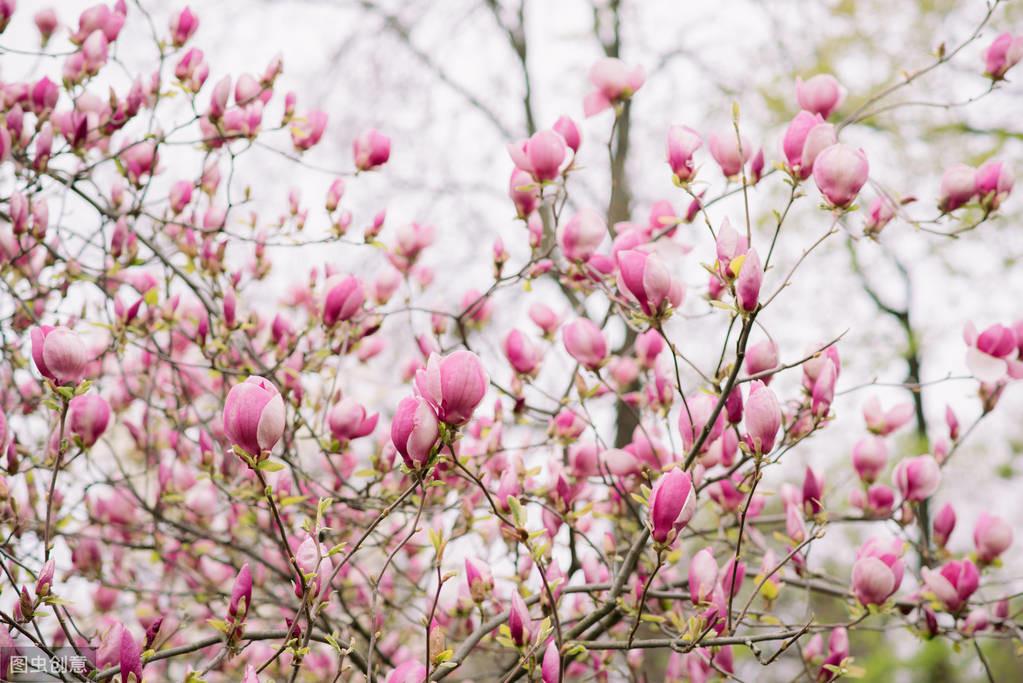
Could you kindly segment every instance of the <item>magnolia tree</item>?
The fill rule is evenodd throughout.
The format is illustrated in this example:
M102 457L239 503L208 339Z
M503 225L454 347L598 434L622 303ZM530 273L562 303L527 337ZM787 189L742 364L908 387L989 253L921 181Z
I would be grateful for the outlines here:
M762 319L792 283L814 271L815 251L833 240L878 241L893 229L969 244L1012 194L1013 171L998 158L945 170L936 207L912 200L929 188L892 188L871 172L871 152L845 140L877 113L905 105L901 90L954 62L971 71L985 95L999 89L1023 54L1023 35L986 36L982 64L956 58L998 22L995 2L969 37L879 91L851 95L828 73L796 81L785 94L799 107L777 148L750 139L739 106L711 132L678 123L665 129L665 166L678 192L637 222L621 221L572 194L591 169L575 162L581 145L604 146L614 171L633 100L644 96L645 69L610 56L593 64L582 112L609 121L609 138L583 141L578 122L567 116L508 146L507 212L520 224L516 245L476 244L476 258L493 265L489 285L452 298L462 273L427 268L420 256L444 245L427 223L390 224L383 207L345 201L345 190L393 167L387 132L366 130L312 207L295 191L277 208L271 188L239 180L250 154L268 150L279 165L301 167L328 127L328 114L277 88L283 61L275 57L262 72L218 75L192 40L201 19L186 7L159 24L141 6L97 5L74 17L0 1L0 27L36 25L37 50L2 50L32 67L24 78L0 83L0 339L2 346L0 521L0 679L15 676L26 651L48 659L70 651L79 664L54 675L61 680L186 681L666 680L828 680L865 675L855 647L857 631L882 630L914 642L938 638L960 647L994 680L981 644L1014 648L1023 636L1000 559L1013 542L1013 523L985 512L953 552L956 508L929 506L948 463L1023 370L1023 323L1006 320L978 327L965 318L961 355L975 389L970 421L947 409L943 426L926 426L913 352L901 403L866 399L861 416L832 409L847 349L840 336L785 348ZM792 450L842 421L858 432L841 484L827 485L820 470L772 480ZM350 249L364 264L355 272L295 262L290 247ZM864 540L838 559L811 554L830 530L855 525ZM147 49L148 68L135 73L117 53ZM789 227L798 204L810 211L813 232ZM894 433L914 427L919 448L895 448ZM757 194L785 199L758 215L750 209ZM800 256L781 265L777 247L787 242ZM680 275L694 265L702 274L697 287ZM867 286L881 310L907 322ZM717 359L708 365L694 360L694 347Z

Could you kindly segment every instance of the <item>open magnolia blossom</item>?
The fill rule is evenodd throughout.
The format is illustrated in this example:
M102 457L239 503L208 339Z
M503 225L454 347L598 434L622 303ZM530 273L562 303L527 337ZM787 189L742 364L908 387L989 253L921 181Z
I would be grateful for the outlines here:
M828 57L839 73L758 63L778 92L717 84L739 102L688 97L688 47L654 59L627 24L639 4L595 2L583 32L557 26L573 39L564 65L536 34L567 10L555 3L487 3L506 57L519 60L525 93L502 70L500 94L474 91L493 76L484 60L450 60L448 49L477 11L444 23L443 48L426 47L432 8L357 2L323 26L356 25L375 56L328 50L352 79L404 58L419 60L398 95L330 79L345 105L286 79L283 56L233 71L203 10L116 0L80 12L0 0L0 631L0 681L19 674L20 657L82 651L83 668L61 672L62 681L312 682L541 681L832 681L840 678L1018 680L1022 628L1016 522L1014 460L995 465L990 452L1019 442L1017 380L1023 378L1023 333L1016 272L996 270L1019 259L1013 164L1019 157L1018 131L996 129L987 117L1021 108L1015 77L1023 37L991 28L1012 19L995 0L968 27L942 17L937 55L902 54L910 66L885 76L876 42ZM287 21L317 23L334 9L294 0ZM476 123L437 134L451 97ZM915 677L891 673L895 659L939 662ZM969 97L932 86L952 76L968 83ZM225 39L257 44L243 26ZM579 47L590 29L600 53ZM1000 251L977 270L991 243Z

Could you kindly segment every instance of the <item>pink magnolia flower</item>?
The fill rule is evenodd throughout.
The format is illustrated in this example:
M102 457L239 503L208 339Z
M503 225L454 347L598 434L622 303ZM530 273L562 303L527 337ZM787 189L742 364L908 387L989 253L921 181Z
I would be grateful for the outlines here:
M608 354L607 342L600 328L587 318L579 318L565 326L562 331L564 345L569 354L579 363L590 370L598 370L606 361Z
M466 573L466 581L471 596L476 603L481 603L492 593L494 586L494 580L489 566L470 557L466 557L464 562Z
M603 241L608 232L607 225L599 213L592 209L584 208L567 221L559 225L557 232L557 242L564 256L571 261L580 262L587 261L596 251Z
M855 149L840 142L827 148L818 155L813 165L813 177L818 188L832 206L842 209L852 203L869 177L869 164L863 151Z
M1002 80L1008 70L1023 59L1023 36L1014 36L1008 31L997 36L985 52L984 56L986 73L991 79L997 81Z
M303 151L310 149L320 141L325 130L328 120L327 114L321 110L316 109L308 112L303 120L293 122L290 130L293 144L296 150Z
M530 175L538 182L552 181L559 176L567 154L565 139L558 133L552 130L543 130L533 134L530 138L521 140L507 146L508 153L517 168Z
M543 350L518 329L512 329L504 339L503 348L505 355L515 372L533 377L539 369L544 354Z
M250 607L252 598L253 581L249 565L246 561L242 566L234 582L228 609L228 617L235 625L244 621Z
M283 399L275 386L263 377L251 376L246 381L234 386L228 394L223 411L224 434L232 444L241 448L252 456L272 450L283 434L285 426L285 408Z
M860 479L867 483L873 483L886 466L887 462L887 447L885 441L877 436L867 436L857 441L853 447L852 454L853 465Z
M925 587L951 612L959 612L979 586L979 571L971 560L950 560L937 571L925 567L921 569L921 573Z
M889 544L872 537L859 549L852 573L852 590L857 599L864 605L881 605L900 588L904 573L904 566L901 559L902 551L902 542L894 538Z
M745 370L752 376L757 375L778 367L779 363L777 346L772 340L766 339L747 348L745 362ZM765 385L769 384L774 376L769 374L761 378Z
M576 123L572 118L563 115L557 119L552 128L555 132L562 136L566 144L574 153L577 152L581 144L581 134Z
M141 179L154 173L156 169L157 158L156 143L150 140L128 144L121 150L119 158L124 167L126 175L130 182L137 185L141 184Z
M435 353L430 354L426 368L418 370L415 377L415 387L420 396L432 407L440 421L452 426L461 426L467 423L485 395L489 381L478 355L466 350L459 350L442 357Z
M986 162L977 169L975 177L975 188L977 196L984 207L995 211L1010 194L1014 184L1014 176L1011 170L1004 162L997 160L991 160Z
M992 563L1013 544L1013 528L1002 518L982 511L974 527L973 538L977 553L978 561L984 564Z
M67 418L67 427L71 434L78 438L84 447L88 448L95 444L105 431L110 420L111 410L109 403L102 397L97 394L85 394L74 398L70 400Z
M552 336L560 324L561 320L559 315L548 306L538 302L531 305L528 313L530 318L541 330L547 337Z
M811 393L811 410L813 415L817 417L825 417L829 414L831 404L834 398L835 387L838 371L833 361L827 359L813 385Z
M891 201L886 197L882 196L878 196L871 203L868 208L868 214L864 224L864 234L871 236L879 235L887 225L895 217L895 208Z
M356 316L361 309L365 300L365 290L361 281L353 276L334 276L325 283L325 289L322 312L323 321L328 327L340 322L345 322Z
M523 647L530 641L532 636L531 629L531 619L528 608L517 591L512 592L511 601L511 607L509 612L508 623L512 641L519 647Z
M710 547L706 547L695 554L690 562L688 570L688 587L693 604L697 605L706 602L716 587L719 568Z
M55 11L51 8L46 8L39 11L34 15L33 20L40 35L42 43L45 46L54 32L55 32L58 26L58 18Z
M758 305L759 294L764 274L763 266L756 249L750 249L744 256L735 282L736 302L743 311L750 312L754 311Z
M119 655L120 675L123 683L129 683L133 677L140 683L143 679L142 673L143 667L141 656L141 648L132 636L129 630L122 625L120 633L119 648Z
M645 315L654 316L661 312L665 303L669 303L674 309L682 304L682 289L680 283L673 279L668 269L657 255L637 250L625 250L617 253L618 277L618 290L639 304Z
M968 203L976 196L977 186L977 171L973 167L960 163L948 167L943 173L940 184L938 207L943 212L951 212Z
M412 396L403 399L398 405L391 426L391 441L409 469L416 469L426 464L439 438L439 423L436 415L431 407L422 397Z
M391 148L391 141L389 137L372 128L365 131L353 141L353 156L356 168L361 171L368 171L376 168L384 164L389 160Z
M541 665L541 675L542 683L561 683L561 656L557 646L557 643L553 638L548 644L545 650Z
M341 400L332 407L328 414L328 426L334 438L341 442L364 437L372 433L378 423L379 413L368 415L366 409L352 398L348 397Z
M690 127L679 125L672 125L669 129L667 137L667 162L673 173L676 182L683 183L692 180L696 172L694 157L694 152L702 146L702 139L699 133Z
M741 151L740 142L733 131L724 131L710 134L708 138L708 147L712 157L718 164L726 177L732 177L738 175L747 161L751 158L753 150L751 145L745 137L741 137Z
M588 77L595 89L585 97L583 107L585 116L590 117L602 112L615 104L629 99L641 88L645 81L645 70L640 66L630 67L617 58L606 57L597 61L591 68Z
M756 454L766 454L773 450L777 434L781 426L781 409L774 392L762 382L758 380L752 382L748 398L745 405L745 418L747 430L747 441Z
M509 181L509 196L516 208L516 216L521 219L526 219L536 210L539 200L539 189L529 172L516 168L512 172Z
M964 328L963 336L968 348L966 356L967 367L976 378L985 383L995 383L1003 379L1008 375L1015 378L1023 377L1023 362L1018 360L1019 339L1013 329L1000 324L994 324L979 333L972 322L968 322Z
M868 430L875 434L885 436L897 430L909 422L914 417L914 408L912 402L903 402L885 411L881 406L880 400L875 394L867 400L863 408L863 414Z
M38 371L46 378L60 384L75 384L82 378L88 359L84 343L75 332L67 328L42 325L31 329L32 357Z
M810 78L805 82L798 78L796 84L796 99L802 110L819 115L826 119L839 107L844 99L845 91L834 76L827 74L819 74Z
M199 19L188 6L171 15L169 24L172 42L175 47L181 47L188 41L198 28L199 24Z
M909 501L924 501L936 492L941 482L941 471L935 459L928 454L905 459L898 463L892 475L894 483L898 487L903 498Z
M654 485L648 502L651 536L657 543L670 544L691 519L696 510L696 494L689 474L679 469L673 469L660 477Z
M800 111L792 120L786 129L782 142L782 150L787 162L790 172L802 178L808 178L812 169L804 169L802 165L804 149L811 130L825 122L819 114L814 114L807 111Z
M942 506L934 517L932 526L935 543L942 548L946 546L951 534L956 526L956 514L954 509L951 504L947 503Z

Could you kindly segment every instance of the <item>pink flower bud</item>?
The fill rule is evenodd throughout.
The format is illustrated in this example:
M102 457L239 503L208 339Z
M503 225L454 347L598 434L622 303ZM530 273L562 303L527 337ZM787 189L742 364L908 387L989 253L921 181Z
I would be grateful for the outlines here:
M60 384L77 384L82 378L88 359L84 343L75 332L67 328L43 325L31 329L32 357L38 371L46 378Z
M741 152L740 148L740 142L733 130L710 134L708 140L708 147L711 154L720 167L725 177L732 177L738 175L747 161L751 158L752 148L749 142L745 137L741 138Z
M948 167L943 173L940 184L938 207L943 212L951 212L968 203L976 196L977 184L977 171L973 167L960 163Z
M672 125L669 129L667 140L667 162L672 171L677 182L682 183L689 181L695 176L696 169L693 157L695 151L702 146L702 138L698 132L686 126L678 125Z
M774 392L762 382L758 380L752 382L748 398L745 405L745 420L748 433L747 441L756 454L766 454L773 450L776 437L781 425L781 409Z
M729 561L721 575L721 579L720 584L726 596L737 594L741 588L745 577L746 569L745 563L741 561L737 562L734 556Z
M977 553L978 561L984 564L992 563L1013 544L1013 531L1010 525L1000 517L981 512L974 528L973 538Z
M564 138L558 133L551 130L544 130L533 134L530 138L522 140L507 146L509 154L516 167L524 172L530 174L536 182L551 181L560 175L562 165L566 157L566 144Z
M85 394L71 399L67 417L67 425L69 432L80 440L84 448L88 448L95 444L105 431L109 422L111 411L109 403L102 397L96 394Z
M816 160L822 152L838 142L836 130L832 124L826 123L819 123L809 131L803 146L799 163L799 176L804 179L809 177L812 173Z
M516 208L516 214L521 219L527 219L536 209L539 198L539 189L529 173L516 167L510 176L508 193Z
M950 612L958 612L966 603L979 586L979 571L970 559L965 560L955 560L948 562L938 571L925 567L921 569L921 575L925 586Z
M837 368L831 360L827 359L814 384L811 394L811 411L815 417L826 417L829 413L831 404L834 398L835 384L837 377Z
M706 602L715 589L719 569L711 548L707 547L696 553L690 562L688 570L688 587L693 604L698 605Z
M895 216L895 209L891 201L886 197L882 196L878 196L871 203L868 209L868 216L864 226L864 234L871 236L875 236L879 234Z
M511 602L511 606L508 619L508 624L512 641L519 647L525 646L531 639L531 620L528 609L518 592L516 591L512 593Z
M831 205L837 208L845 208L853 202L869 176L869 164L863 151L855 149L839 142L827 148L818 155L813 165L813 176L817 187Z
M875 395L868 399L863 408L863 415L868 429L873 433L883 436L890 434L909 422L915 414L913 404L909 402L900 403L886 411L882 409L879 398Z
M283 399L275 386L263 377L253 376L231 388L226 400L223 415L224 432L229 442L254 456L272 450L283 434L285 426L285 408Z
M852 460L854 468L862 481L869 483L874 482L887 464L887 447L884 440L876 436L868 436L857 441L852 450Z
M1014 185L1014 177L1010 168L1003 162L996 160L991 160L980 166L975 175L975 184L976 194L983 207L990 210L997 210L1004 199L1008 197Z
M492 593L494 586L494 581L489 566L466 556L465 563L466 579L470 594L477 604L482 603Z
M51 8L47 8L35 13L33 20L40 34L42 43L45 47L58 25L58 19L55 11Z
M637 336L634 346L636 357L642 367L649 369L655 368L656 364L657 358L665 348L665 344L663 339L658 331L651 329Z
M933 524L933 534L935 542L939 547L944 548L947 544L948 540L956 525L956 514L951 504L946 503L938 512L934 517Z
M745 362L745 370L752 376L759 375L769 370L776 368L779 364L777 347L772 340L768 339L757 343L747 348ZM769 384L774 375L766 375L761 379L765 385Z
M893 473L893 480L905 500L912 501L923 501L930 497L938 488L941 482L941 471L937 463L929 454L905 459L898 463Z
M565 326L562 331L563 342L567 351L575 360L588 369L595 371L599 369L606 361L608 354L607 342L600 328L587 318L580 318Z
M410 469L416 469L426 464L439 438L439 425L436 414L422 397L411 396L402 400L397 407L391 428L391 439L396 449Z
M559 226L557 233L557 241L562 252L567 259L578 262L586 261L592 256L603 241L608 231L606 223L600 215L594 210L586 208L580 211L570 219Z
M535 303L531 305L528 313L531 320L541 329L545 336L552 336L557 330L561 321L559 315L546 305L541 303Z
M573 153L578 152L581 142L581 135L577 125L574 120L567 116L560 116L552 128L555 132L562 136L567 146L572 149Z
M745 255L735 283L736 299L739 306L743 311L752 312L757 308L759 295L764 273L762 263L755 249L750 249Z
M44 76L33 85L30 95L30 102L33 110L37 115L41 115L53 110L56 105L59 98L59 89L56 83Z
M323 303L323 323L329 327L339 322L344 322L350 320L358 314L362 307L365 300L365 292L362 282L354 276L334 276L325 283L325 291Z
M636 301L646 315L653 316L662 312L662 305L668 302L673 308L681 304L681 286L673 280L668 269L658 256L642 251L634 250L619 251L617 255L618 275L618 290ZM673 288L677 296L672 297Z
M824 483L823 478L812 468L808 466L805 471L802 489L802 500L803 506L809 515L815 515L821 512L823 508L822 504Z
M378 412L368 416L365 408L353 399L345 398L335 404L328 414L328 426L333 437L342 443L351 440L364 437L372 433L376 426L379 418Z
M1002 80L1009 69L1023 59L1023 36L1015 36L1006 32L997 36L985 52L984 57L986 70L985 74L995 81Z
M630 67L617 58L606 57L599 60L591 67L588 77L595 89L584 98L583 108L585 116L589 117L598 114L616 104L631 98L633 94L641 88L645 81L645 70L640 66Z
M231 76L224 76L214 87L212 93L208 111L208 115L211 120L216 121L222 117L226 110L227 104L231 91Z
M852 591L862 605L882 605L895 590L895 582L893 573L887 564L875 557L864 557L854 563L852 574Z
M959 431L960 427L958 419L955 413L950 405L946 405L945 419L949 432L949 439L956 441L959 436Z
M368 129L353 141L353 155L356 168L362 171L368 171L383 165L389 160L391 144L390 138L374 129Z
M50 594L51 589L54 576L55 566L54 560L50 559L44 565L38 574L35 589L36 596L40 598L44 597Z
M651 535L657 543L670 544L674 541L678 534L688 523L695 512L696 506L695 490L689 474L676 468L661 476L654 485L648 503Z
M808 135L813 128L823 123L823 119L820 115L811 113L807 111L800 111L792 120L786 129L782 142L782 151L786 158L788 167L793 174L805 179L809 174L809 169L804 175L802 167L803 152Z
M251 572L248 563L244 563L235 579L228 608L228 617L235 625L244 621L251 605L253 584Z
M799 105L804 111L819 115L826 119L841 105L845 95L844 90L835 78L829 74L819 74L812 77L805 82L798 78L796 84L796 98Z
M543 350L530 340L527 336L517 329L513 329L506 336L503 345L504 353L512 367L517 373L530 376L534 376L538 370L543 358Z
M560 683L561 679L560 669L561 667L561 658L556 641L552 639L548 644L545 650L541 666L541 675L542 683Z
M678 419L678 426L684 446L687 452L692 450L696 440L705 428L717 403L717 399L706 394L701 394L689 398L680 411ZM700 450L706 450L721 434L724 427L724 412L719 412Z
M172 42L175 47L181 47L188 41L198 28L199 20L197 16L187 6L178 12L171 15L169 25Z
M425 369L420 369L415 375L415 386L418 393L434 410L440 421L452 426L460 426L467 423L486 393L489 380L478 356L470 351L459 350L443 357L434 353L430 355Z
M143 666L141 658L141 649L132 636L129 630L122 625L121 629L119 647L119 656L120 674L122 683L141 683Z

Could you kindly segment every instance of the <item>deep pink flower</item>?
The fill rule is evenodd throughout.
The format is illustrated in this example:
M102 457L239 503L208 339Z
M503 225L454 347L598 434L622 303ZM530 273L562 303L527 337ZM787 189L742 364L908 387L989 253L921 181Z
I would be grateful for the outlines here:
M661 476L655 483L648 502L651 536L657 543L668 544L673 542L678 534L692 518L696 508L696 494L689 474L676 468Z
M418 370L415 377L415 387L418 392L434 410L440 421L452 426L460 426L467 423L485 395L489 380L478 356L470 351L459 350L443 357L434 353L430 355L426 368Z
M97 394L89 394L78 396L70 400L67 418L67 427L71 434L77 437L86 449L95 444L105 431L110 420L111 410L109 403L102 397Z
M439 424L436 415L431 407L422 397L411 396L403 399L398 405L391 426L391 435L392 443L409 468L415 469L426 464L439 438Z
M831 74L819 74L810 78L805 82L798 78L796 84L796 98L799 105L804 111L819 115L826 119L839 107L844 99L845 94L844 90L837 80Z
M246 381L234 386L228 394L223 411L224 434L232 444L241 448L251 455L257 455L263 452L272 450L283 434L285 426L285 408L283 399L275 386L263 377L251 376Z
M46 378L60 384L75 384L82 378L88 359L84 343L75 332L67 328L42 325L31 329L32 358L39 372Z

